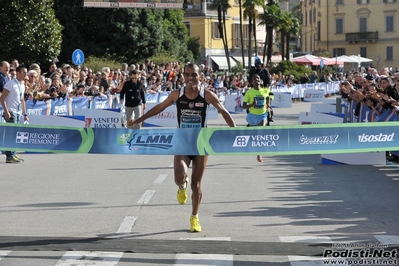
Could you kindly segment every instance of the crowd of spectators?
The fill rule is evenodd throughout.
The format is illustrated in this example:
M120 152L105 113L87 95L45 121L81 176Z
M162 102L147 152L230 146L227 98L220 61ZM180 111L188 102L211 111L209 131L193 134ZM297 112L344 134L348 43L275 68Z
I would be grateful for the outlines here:
M42 73L41 67L37 64L31 64L28 68L28 74L25 81L26 88L25 99L44 100L49 99L71 97L98 96L118 93L122 89L124 82L130 79L131 71L136 70L138 73L140 82L144 85L147 93L152 94L175 90L180 88L184 83L184 79L182 73L182 64L179 62L169 62L165 64L156 65L151 60L147 60L142 64L132 64L129 66L125 63L119 68L112 69L106 66L99 71L95 71L89 67L85 66L72 66L66 63L59 68L55 62L50 64L47 71ZM210 67L200 64L201 78L201 86L211 90L218 95L239 94L244 94L246 90L250 89L249 79L251 74L245 68L237 73L230 73L227 71L217 73ZM293 76L284 77L281 73L270 75L269 71L261 65L254 71L261 76L265 85L293 85ZM9 63L4 61L0 65L0 72L1 72L10 79L15 78L15 70L19 64L16 59L9 64L9 68L3 67L1 65Z
M184 82L182 71L183 65L179 62L170 62L158 65L148 59L142 64L122 64L120 68L112 69L106 66L99 71L94 71L88 66L72 66L66 63L59 68L55 62L48 65L48 71L42 73L41 68L37 63L29 66L28 74L25 81L26 90L24 99L44 100L49 99L71 97L98 96L118 93L122 88L124 83L130 78L131 71L137 70L140 82L144 85L146 93L153 94L180 89ZM201 76L201 86L214 91L217 95L244 94L250 87L249 81L252 73L260 74L264 85L273 87L286 86L292 86L297 84L338 81L342 82L346 81L353 88L349 90L349 86L341 84L340 88L344 97L352 98L378 110L384 105L384 108L393 107L399 99L398 90L399 66L393 69L381 68L379 72L375 68L370 68L362 72L332 73L326 72L322 74L314 71L309 75L305 74L297 82L292 74L286 76L282 73L269 73L268 68L259 63L249 71L243 69L238 73L230 73L226 71L217 73L210 67L200 64ZM19 64L16 59L9 63L4 61L0 63L0 79L7 76L10 80L15 77L15 70Z
M374 113L378 115L383 111L389 109L394 109L397 113L399 109L399 66L392 71L387 68L382 68L379 72L371 68L365 73L355 72L347 76L340 84L340 92L345 99L354 101L356 103L355 116L359 115L360 106L365 105L371 109Z

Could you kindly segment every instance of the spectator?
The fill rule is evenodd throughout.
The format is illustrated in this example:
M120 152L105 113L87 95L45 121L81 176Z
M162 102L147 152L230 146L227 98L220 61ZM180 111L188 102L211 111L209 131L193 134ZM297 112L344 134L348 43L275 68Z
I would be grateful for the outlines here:
M142 116L142 112L145 110L146 106L145 92L145 88L140 81L138 81L138 70L134 70L129 72L131 79L124 84L120 93L120 103L125 106L126 114L126 120L133 119L137 119ZM140 124L137 124L129 128L140 129Z
M56 63L52 63L49 65L49 69L48 72L43 75L47 78L50 78L53 73L55 73L55 72L57 68L57 67Z
M0 93L2 93L4 88L6 84L10 79L9 74L10 65L7 61L4 61L0 62Z
M309 77L310 83L317 83L317 82L319 78L316 71L312 71L311 75Z
M24 98L25 89L24 80L27 73L27 69L22 66L18 66L16 69L17 74L15 79L7 81L3 89L3 91L0 97L0 101L4 112L3 116L7 123L19 123L21 115L25 116L24 117L24 121L29 121L26 110L26 106ZM5 151L6 159L6 163L20 163L24 161L23 159L19 158L15 151Z
M309 82L309 78L307 74L308 73L304 73L300 80L300 81L301 84L305 84Z

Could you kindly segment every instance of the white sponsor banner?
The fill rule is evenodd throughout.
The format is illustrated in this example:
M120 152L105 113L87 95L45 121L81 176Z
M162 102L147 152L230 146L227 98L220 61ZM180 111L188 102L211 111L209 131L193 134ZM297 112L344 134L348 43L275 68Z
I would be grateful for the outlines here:
M227 111L231 113L244 113L245 111L242 107L244 96L242 95L226 95L224 104Z
M41 125L58 126L79 127L85 127L85 116L63 116L43 115L30 115L29 118L29 124L34 125ZM23 117L20 122L23 123Z
M121 115L120 109L75 109L74 112L75 115L85 116L85 126L93 128L122 128Z
M299 124L326 124L339 123L343 123L343 118L337 116L333 114L329 114L312 112L300 112L299 117Z
M324 98L325 93L324 90L305 90L304 93L304 101L307 102L322 102L325 97Z
M292 97L291 93L277 92L273 92L274 94L274 98L271 103L272 107L275 108L291 108L292 106Z
M155 116L149 118L144 121L144 126L151 127L151 126L160 127L177 127L177 112L176 107L177 106L173 105L166 108L162 112ZM146 102L146 108L143 113L146 113L151 109L159 103L150 102Z
M336 105L327 104L321 103L312 103L310 112L313 113L327 113L325 114L332 113L336 113ZM345 109L343 106L341 112L342 113L346 112L345 111Z

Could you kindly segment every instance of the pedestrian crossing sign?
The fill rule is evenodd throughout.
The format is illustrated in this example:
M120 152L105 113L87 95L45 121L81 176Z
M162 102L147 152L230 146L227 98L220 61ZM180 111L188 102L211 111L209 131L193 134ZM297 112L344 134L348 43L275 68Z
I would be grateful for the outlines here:
M79 66L83 64L84 62L84 54L80 49L76 49L73 53L72 56L72 60L74 64Z

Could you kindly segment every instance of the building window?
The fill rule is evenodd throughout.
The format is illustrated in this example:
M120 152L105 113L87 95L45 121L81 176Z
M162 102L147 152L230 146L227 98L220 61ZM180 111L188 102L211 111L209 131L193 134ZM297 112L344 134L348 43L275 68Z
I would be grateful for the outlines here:
M336 0L336 5L343 5L344 4L344 0Z
M387 48L386 46L386 60L393 60L393 48L392 46L388 46Z
M188 35L190 36L191 35L191 31L190 22L184 22L185 25L188 31Z
M395 3L398 1L396 0L383 0L384 3Z
M240 24L233 24L232 27L233 45L234 48L241 48L241 43L240 28ZM244 47L245 49L248 45L249 35L248 24L244 24L243 27L243 33Z
M212 22L212 38L217 39L221 38L221 35L220 37L218 26L218 22Z
M316 8L314 8L313 11L313 20L316 24Z
M321 21L318 21L317 24L317 40L320 41L321 37Z
M362 57L366 57L367 59L367 47L360 47L360 56Z
M313 19L311 18L313 18L312 14L312 10L309 10L309 21L311 25L313 23Z
M346 49L344 48L334 48L333 51L333 57L337 57L342 55L346 55Z
M366 17L363 17L359 18L359 32L367 32L367 19Z
M337 34L341 34L345 33L343 31L343 18L339 18L335 19L335 33Z
M370 2L370 0L357 0L357 4L369 4Z
M394 16L388 15L390 16L386 16L386 32L393 32L394 30Z

